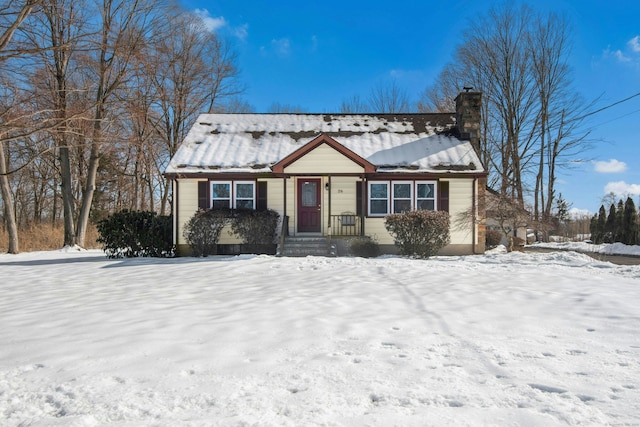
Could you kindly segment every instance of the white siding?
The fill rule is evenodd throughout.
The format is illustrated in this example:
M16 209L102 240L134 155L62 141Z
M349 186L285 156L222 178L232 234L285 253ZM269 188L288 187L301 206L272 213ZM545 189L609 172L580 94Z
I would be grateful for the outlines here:
M310 152L285 168L284 172L289 174L322 174L345 173L362 173L364 168L358 165L342 154L326 144L321 144Z

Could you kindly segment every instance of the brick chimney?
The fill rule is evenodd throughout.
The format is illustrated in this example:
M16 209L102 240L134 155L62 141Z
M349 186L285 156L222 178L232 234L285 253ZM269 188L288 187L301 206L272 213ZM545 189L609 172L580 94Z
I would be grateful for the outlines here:
M460 93L455 99L456 107L456 130L459 138L465 140L469 140L478 154L480 155L480 118L482 92L472 92L470 88L465 88L465 91Z

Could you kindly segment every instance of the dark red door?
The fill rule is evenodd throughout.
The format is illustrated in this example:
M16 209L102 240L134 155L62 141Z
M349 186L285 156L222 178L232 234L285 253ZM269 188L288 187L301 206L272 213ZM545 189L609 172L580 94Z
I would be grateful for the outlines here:
M300 179L298 182L298 232L320 232L321 228L321 179Z

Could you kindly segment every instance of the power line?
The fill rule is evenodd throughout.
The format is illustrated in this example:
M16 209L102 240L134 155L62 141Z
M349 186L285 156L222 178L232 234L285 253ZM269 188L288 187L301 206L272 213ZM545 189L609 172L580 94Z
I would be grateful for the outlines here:
M640 92L637 93L626 98L615 102L609 105L603 107L599 109L585 114L579 117L569 120L564 123L569 123L575 121L581 120L587 117L591 116L620 104L628 101L636 97L640 96Z

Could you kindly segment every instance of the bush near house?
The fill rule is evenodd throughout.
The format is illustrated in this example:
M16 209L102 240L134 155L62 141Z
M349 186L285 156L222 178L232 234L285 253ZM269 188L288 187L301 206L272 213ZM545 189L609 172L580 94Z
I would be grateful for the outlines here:
M377 241L373 238L366 236L365 236L352 239L349 244L350 246L350 252L352 256L369 258L372 257L376 257L380 255L380 249Z
M485 239L485 244L487 249L491 249L496 247L501 244L503 235L500 231L492 229L488 229L486 230Z
M97 223L97 228L100 235L97 242L102 244L105 252L109 258L138 257L171 257L175 255L175 248L172 242L172 216L158 216L155 212L147 211L134 211L124 210L113 214Z
M278 212L271 210L255 211L257 210L238 210L232 215L231 232L241 238L245 244L254 245L265 245L274 244L276 237L277 227L279 220L279 216Z
M450 242L450 221L448 212L442 211L429 211L419 210L396 214L392 214L385 217L385 226L388 232L393 236L396 246L398 246L402 255L411 256L415 256L421 258L427 258L436 254Z
M247 247L253 252L260 252L260 247L274 244L280 215L274 210L257 211L244 209L240 210L230 209L212 209L204 210L200 209L185 225L183 234L187 242L192 247L192 255L197 257L216 254L219 238L223 228L227 225L231 226L230 234L238 236Z
M231 211L219 209L213 210L211 209L207 210L199 209L193 217L185 224L183 234L187 242L192 247L192 255L196 257L212 255L216 254L217 243L219 240L220 234L225 225L229 224L231 220Z

